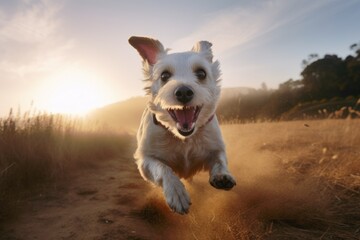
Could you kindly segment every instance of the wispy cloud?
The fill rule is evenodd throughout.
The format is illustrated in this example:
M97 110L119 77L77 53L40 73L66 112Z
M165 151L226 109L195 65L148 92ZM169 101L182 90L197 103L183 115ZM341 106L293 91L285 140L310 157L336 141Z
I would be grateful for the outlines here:
M39 2L33 3L31 7L26 6L26 8L17 10L13 15L7 16L3 13L0 19L0 36L5 40L28 43L37 43L46 40L53 35L56 29L57 25L57 21L55 17L56 13L60 8L54 4L50 2L42 1L37 1Z
M9 74L16 74L22 76L28 73L46 71L61 61L64 57L64 52L69 49L72 45L71 41L65 39L58 33L60 22L57 15L61 8L58 2L46 0L25 0L20 2L15 10L6 12L3 10L0 14L0 52L2 53L0 57L0 73Z
M208 22L188 35L174 43L174 47L179 48L190 47L194 40L209 40L217 44L214 47L217 53L221 54L233 49L244 45L280 28L288 25L296 21L305 19L307 15L330 3L326 0L314 1L306 0L304 1L274 0L272 1L265 1L257 2L253 1L246 4L240 4L237 8L227 9L213 14Z

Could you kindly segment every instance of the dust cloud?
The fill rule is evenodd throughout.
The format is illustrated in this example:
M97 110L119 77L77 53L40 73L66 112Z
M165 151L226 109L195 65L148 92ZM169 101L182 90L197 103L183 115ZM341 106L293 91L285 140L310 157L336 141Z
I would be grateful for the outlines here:
M311 177L300 179L290 174L283 168L284 157L267 150L272 143L277 141L279 136L284 140L290 137L286 129L271 129L270 124L260 124L249 127L245 125L228 125L222 126L223 133L226 143L230 170L237 180L237 185L230 191L219 190L212 188L208 182L208 173L197 174L191 182L183 181L192 198L192 204L189 215L183 216L172 213L167 207L159 188L152 189L142 205L143 217L150 223L158 226L161 230L162 237L174 239L262 239L274 232L274 224L280 223L295 227L307 228L314 224L318 225L314 219L326 217L328 203L324 194L319 194L316 179ZM286 147L286 141L282 147Z

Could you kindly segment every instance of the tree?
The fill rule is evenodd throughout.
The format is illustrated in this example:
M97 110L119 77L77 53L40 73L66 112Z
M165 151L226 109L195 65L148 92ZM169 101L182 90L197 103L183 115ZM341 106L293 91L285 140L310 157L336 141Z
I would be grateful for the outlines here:
M345 59L345 62L347 70L347 75L348 81L346 87L349 96L350 95L356 96L360 95L360 43L358 44L352 44L349 48L355 52L354 56L350 55Z
M304 59L302 62L302 64L303 68L304 68L310 64L314 61L318 59L319 57L319 55L315 53L311 53L313 54L309 54L307 59Z
M346 92L347 70L346 65L344 61L336 55L325 55L324 58L315 61L305 67L301 74L303 78L302 83L304 87L305 98L308 100L316 100L325 98L329 98L337 96L346 96L349 94Z
M283 83L279 84L279 88L280 90L283 89L291 90L300 89L303 87L303 84L301 80L297 80L289 79L289 80Z

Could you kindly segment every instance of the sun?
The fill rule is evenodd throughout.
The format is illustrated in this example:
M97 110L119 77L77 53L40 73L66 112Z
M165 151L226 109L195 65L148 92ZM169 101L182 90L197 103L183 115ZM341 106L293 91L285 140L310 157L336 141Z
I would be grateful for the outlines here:
M88 71L84 71L71 69L67 70L57 74L48 80L48 86L45 90L47 94L46 101L46 110L52 113L57 113L77 115L83 115L94 109L106 104L105 92L101 90L104 88L101 84L100 78L95 74Z

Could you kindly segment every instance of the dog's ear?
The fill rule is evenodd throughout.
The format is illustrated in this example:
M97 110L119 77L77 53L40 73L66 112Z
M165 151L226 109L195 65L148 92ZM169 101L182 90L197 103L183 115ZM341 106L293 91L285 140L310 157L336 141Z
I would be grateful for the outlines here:
M154 65L156 63L158 55L162 53L166 53L163 46L158 40L144 37L131 36L128 40L130 44L131 45L137 50L145 62L145 59L150 65Z
M207 41L199 41L201 42L197 42L193 47L191 51L200 53L204 55L211 63L213 59L212 48L211 50L212 45L213 44Z

